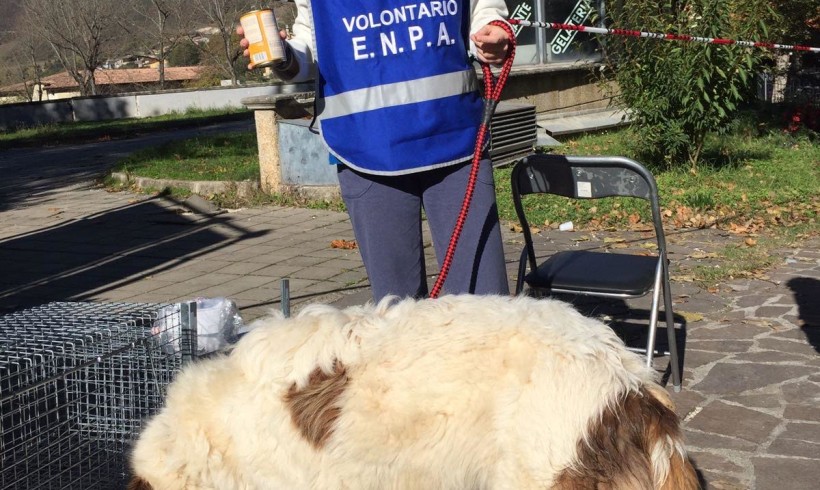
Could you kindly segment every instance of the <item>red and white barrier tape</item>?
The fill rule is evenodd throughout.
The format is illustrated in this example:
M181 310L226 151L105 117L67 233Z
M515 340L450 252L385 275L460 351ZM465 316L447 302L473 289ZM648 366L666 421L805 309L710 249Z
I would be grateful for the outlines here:
M687 41L723 45L735 45L739 46L781 50L799 51L820 53L820 47L814 47L799 45L788 45L762 42L746 41L717 38L700 37L680 34L647 32L621 29L611 29L561 23L540 22L515 19L509 19L509 24L530 27L536 27L559 30L577 31L597 34L626 36L657 39Z

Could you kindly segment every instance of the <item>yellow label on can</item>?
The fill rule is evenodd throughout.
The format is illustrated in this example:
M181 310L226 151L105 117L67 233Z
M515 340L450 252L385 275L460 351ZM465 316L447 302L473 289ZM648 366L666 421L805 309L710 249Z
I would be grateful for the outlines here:
M284 45L279 33L279 29L273 11L269 9L247 12L239 19L244 31L244 35L249 43L248 49L252 68L271 65L281 62L285 57Z

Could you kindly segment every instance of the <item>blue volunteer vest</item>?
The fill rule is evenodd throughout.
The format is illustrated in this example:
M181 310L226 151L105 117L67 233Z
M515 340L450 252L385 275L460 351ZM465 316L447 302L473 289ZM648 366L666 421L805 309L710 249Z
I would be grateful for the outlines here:
M332 155L342 162L365 173L388 175L404 174L454 164L471 158L483 109L475 72L469 60L467 45L470 23L470 2L459 0L424 1L356 0L324 1L311 3L319 77L317 81L317 113L322 136Z

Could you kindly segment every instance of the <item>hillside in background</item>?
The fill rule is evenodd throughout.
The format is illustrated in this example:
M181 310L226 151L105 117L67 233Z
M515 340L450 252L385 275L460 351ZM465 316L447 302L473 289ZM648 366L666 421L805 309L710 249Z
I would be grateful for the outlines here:
M6 52L6 44L13 42L13 32L22 8L17 0L0 0L0 57Z
M18 0L0 0L0 12L3 12L0 16L0 31L4 31L9 29L14 26L18 15L22 8Z

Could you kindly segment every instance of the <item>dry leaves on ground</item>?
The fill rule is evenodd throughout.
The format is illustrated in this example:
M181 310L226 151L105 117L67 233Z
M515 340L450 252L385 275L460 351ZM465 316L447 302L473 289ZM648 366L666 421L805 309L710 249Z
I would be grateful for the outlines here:
M511 222L509 229L515 233L523 233L523 229L520 224L515 222ZM541 228L533 226L530 226L530 234L537 234L542 232Z
M702 321L704 320L704 316L702 314L694 312L690 312L681 310L676 310L675 313L681 316L685 319L687 323L692 323Z
M688 256L689 258L699 260L704 259L717 258L719 257L718 253L714 252L706 252L698 250Z
M340 249L351 250L358 248L356 241L350 241L341 239L331 241L331 247L336 249Z
M674 282L695 282L696 278L694 274L672 274L670 279Z

